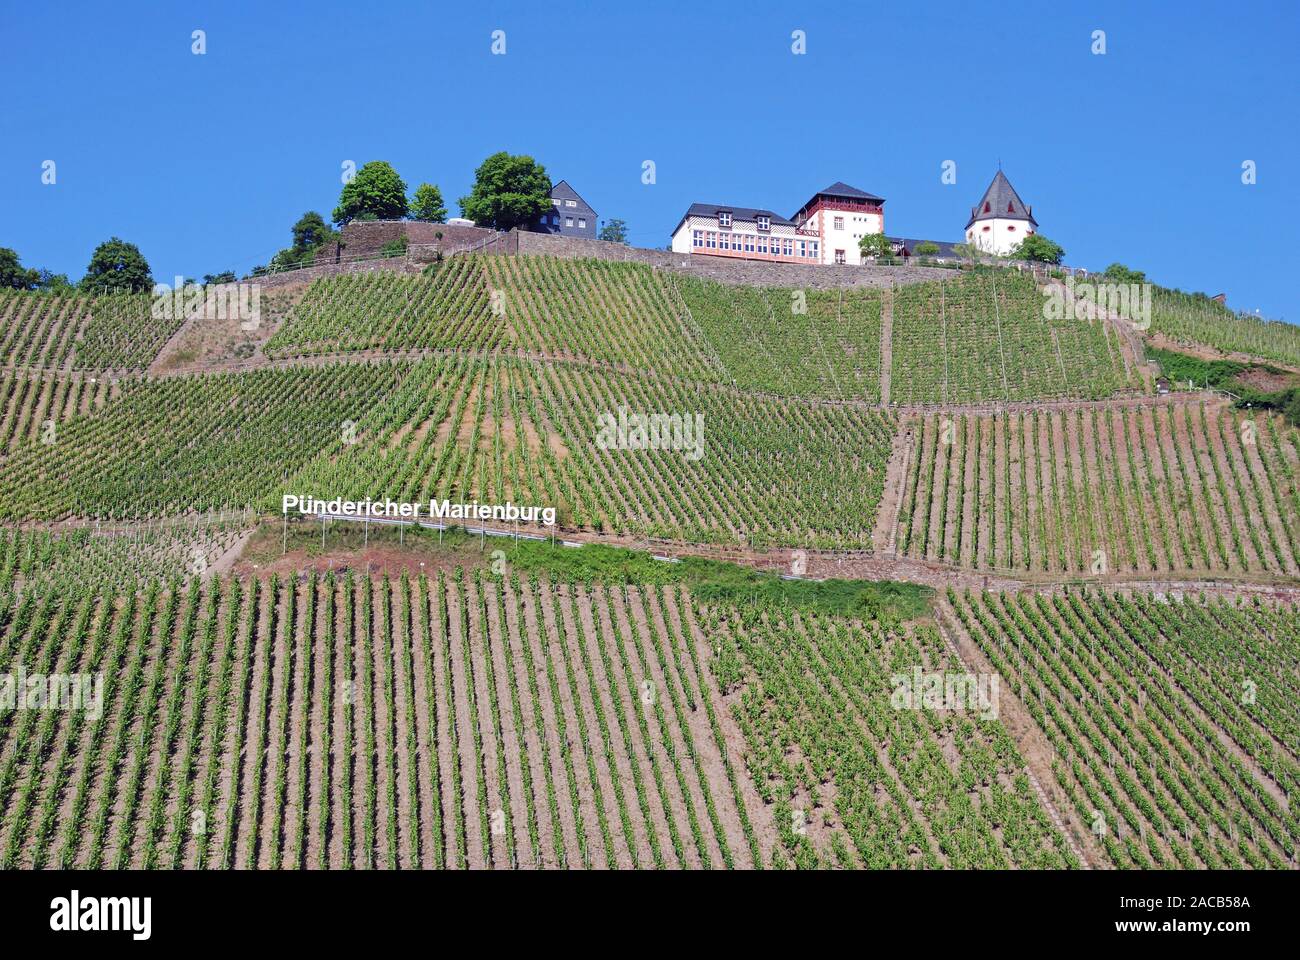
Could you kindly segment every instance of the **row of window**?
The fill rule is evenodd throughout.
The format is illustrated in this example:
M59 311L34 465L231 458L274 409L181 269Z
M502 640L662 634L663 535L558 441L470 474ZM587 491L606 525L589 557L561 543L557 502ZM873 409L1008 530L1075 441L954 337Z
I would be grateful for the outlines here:
M728 211L718 211L718 222L721 227L731 227L733 222L732 212ZM755 218L758 230L763 231L770 230L771 224L770 216L758 214Z
M693 248L730 250L748 253L768 254L815 259L819 259L819 242L815 240L807 240L791 238L769 237L764 235L720 233L712 231L694 230L693 235Z
M1015 225L1008 225L1006 229L1010 232L1014 232L1016 229ZM982 227L982 232L989 232L991 228L988 224ZM973 231L968 231L968 239L973 238ZM1028 233L1032 234L1033 230L1029 230Z
M577 201L572 199L565 199L562 205L569 207L577 207ZM557 198L552 198L551 202L557 208L561 206L561 199Z
M555 226L559 226L561 217L557 214L552 214L548 220L545 214L542 218L542 224L549 223ZM587 220L583 217L578 217L577 222L578 228L585 229L587 225ZM574 227L575 224L574 217L570 216L564 218L566 227Z

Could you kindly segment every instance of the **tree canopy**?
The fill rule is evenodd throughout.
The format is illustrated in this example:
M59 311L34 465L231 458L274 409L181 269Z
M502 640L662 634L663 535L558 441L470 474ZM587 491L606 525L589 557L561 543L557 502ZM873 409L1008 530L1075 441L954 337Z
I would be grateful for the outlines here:
M333 222L341 225L353 220L397 220L407 216L406 184L391 165L384 161L372 161L363 165L352 179L344 185L338 205L333 212Z
M599 239L609 241L621 243L627 243L627 239L628 235L626 222L618 218L611 218L601 229L599 233Z
M149 265L136 245L122 240L116 236L98 246L93 253L86 274L80 285L89 293L101 290L140 292L150 291L154 285Z
M1028 235L1010 251L1010 258L1053 264L1060 264L1065 254L1064 249L1058 244L1038 233Z
M893 257L893 245L883 233L866 234L859 241L860 250L863 256L872 257Z
M444 223L447 218L447 210L440 190L438 186L426 182L419 185L416 190L410 208L410 218L417 221L437 223Z
M509 154L503 151L489 156L475 171L475 182L470 194L458 199L462 214L480 225L503 231L529 224L550 208L550 179L544 167L531 156Z

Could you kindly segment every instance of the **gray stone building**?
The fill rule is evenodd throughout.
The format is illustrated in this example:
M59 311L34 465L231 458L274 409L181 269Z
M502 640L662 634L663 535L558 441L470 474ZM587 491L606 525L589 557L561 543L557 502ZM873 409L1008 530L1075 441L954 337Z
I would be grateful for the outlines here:
M564 179L552 186L550 193L552 208L529 226L529 231L579 238L598 239L597 213Z

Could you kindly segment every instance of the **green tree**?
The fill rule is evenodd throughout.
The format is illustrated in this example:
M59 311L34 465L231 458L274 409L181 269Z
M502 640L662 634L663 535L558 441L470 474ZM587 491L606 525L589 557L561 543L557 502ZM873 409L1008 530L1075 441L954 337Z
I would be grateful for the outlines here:
M32 289L39 283L39 273L35 270L27 269L22 267L17 252L9 248L0 248L0 287L19 289Z
M913 254L921 256L932 256L938 253L940 248L937 243L929 241L923 241L914 245Z
M236 274L232 271L224 271L214 274L205 274L202 281L202 286L213 285L217 285L233 283L237 281Z
M341 225L353 220L364 219L403 219L407 214L406 185L391 165L383 161L373 161L363 165L353 178L343 186L339 202L333 213L334 223Z
M543 166L527 155L511 155L503 151L490 156L477 168L472 192L458 201L463 215L479 225L503 231L529 224L550 208L550 180Z
M97 292L102 288L112 291L142 292L152 290L154 283L149 266L137 246L115 237L97 246L93 253L86 274L79 285L88 292Z
M293 244L291 249L297 252L312 250L335 239L335 233L325 221L320 213L313 211L308 211L292 227Z
M1144 272L1131 269L1117 262L1108 266L1104 272L1105 277L1124 283L1146 283L1146 278Z
M438 186L427 183L421 183L416 190L410 208L410 215L413 220L424 222L445 223L447 216L447 212L441 192Z
M620 243L627 243L627 226L624 220L617 218L611 218L601 229L599 233L599 239L602 240Z
M1010 251L1009 256L1014 259L1052 264L1060 264L1065 254L1064 249L1058 244L1038 233L1028 235Z
M877 258L888 258L894 255L893 243L882 233L865 234L859 241L860 251L864 257Z

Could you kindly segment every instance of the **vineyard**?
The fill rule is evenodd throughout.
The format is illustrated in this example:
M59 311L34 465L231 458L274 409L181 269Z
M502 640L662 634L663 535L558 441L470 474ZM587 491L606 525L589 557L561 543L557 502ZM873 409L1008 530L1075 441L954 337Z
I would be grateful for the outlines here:
M1226 353L1241 353L1300 366L1300 327L1290 323L1258 319L1234 313L1225 306L1202 295L1184 293L1157 287L1152 300L1152 330L1181 343L1205 345Z
M708 671L690 599L673 590L571 585L458 570L444 577L407 579L192 580L125 595L68 592L60 598L27 594L2 621L0 651L32 671L103 672L102 711L24 711L0 730L0 859L6 867L435 868L717 868L763 866L772 828L753 821L763 811L729 747L730 724Z
M1300 571L1300 434L1273 417L1232 410L1222 403L1185 403L987 415L941 414L908 420L910 451L895 535L898 554L980 569L1089 574L1222 571L1295 577Z
M348 425L367 415L410 368L400 364L374 363L320 367L261 370L252 373L121 381L122 396L95 414L73 417L58 427L55 443L28 442L5 459L0 482L0 517L7 519L59 519L70 516L116 520L259 504L289 475L343 435Z
M730 698L746 745L746 763L761 795L776 818L782 857L798 868L1064 868L1081 866L1033 793L1016 745L999 721L976 712L900 709L891 702L895 673L963 671L932 626L907 631L897 624L865 623L752 608L736 610L716 609L705 612L706 634L714 646L719 683Z
M50 370L128 371L145 369L180 325L183 319L153 318L151 295L118 293L98 295L37 293L0 290L0 366Z
M762 398L741 399L728 393L655 379L597 372L583 366L525 361L450 360L420 362L388 401L360 423L357 443L341 442L291 478L286 492L329 490L335 495L361 497L378 488L402 500L458 499L557 505L562 526L701 542L869 547L894 430L890 417L877 411ZM683 440L699 416L704 430L681 449L604 449L601 444L601 415L617 420L621 412L677 414L683 421Z
M92 414L121 393L111 378L75 373L70 374L39 371L10 372L0 371L0 457L27 442L47 441L47 445L57 442L59 426L72 418Z
M957 621L1032 717L1049 745L1051 774L1077 832L1092 835L1107 863L1120 868L1295 868L1300 825L1291 801L1300 785L1295 736L1297 646L1295 609L1094 593L1061 595L948 593Z
M103 684L89 709L0 709L0 867L313 868L871 869L1298 868L1300 774L1300 433L1278 416L1206 391L1151 398L1133 337L1108 321L1046 319L1034 280L1011 270L964 270L941 282L812 290L728 286L633 262L458 254L417 273L342 273L268 291L262 326L153 320L147 296L0 293L0 676L84 675ZM558 536L519 543L487 533L280 520L281 495L556 507ZM1158 332L1287 361L1288 336L1163 293L1155 308ZM900 678L993 685L983 706L898 702Z
M1032 278L1010 271L987 270L961 275L957 280L901 286L894 295L892 401L902 404L955 404L1061 398L1104 399L1124 391L1141 391L1141 381L1116 331L1101 320L1051 320L1044 318L1044 299Z

